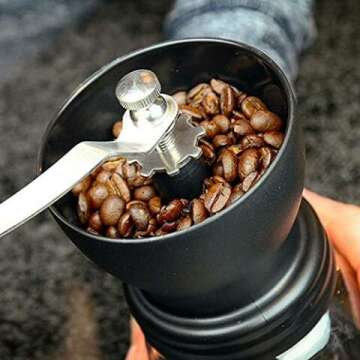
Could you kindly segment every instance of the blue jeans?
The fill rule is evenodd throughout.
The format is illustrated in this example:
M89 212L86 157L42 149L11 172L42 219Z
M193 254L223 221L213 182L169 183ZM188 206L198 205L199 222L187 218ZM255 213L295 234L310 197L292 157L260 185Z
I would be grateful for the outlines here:
M217 37L241 41L257 47L261 49L277 62L291 80L296 77L298 69L298 59L300 52L310 45L316 33L313 17L313 0L177 0L166 21L165 29L169 37L173 39L195 37Z

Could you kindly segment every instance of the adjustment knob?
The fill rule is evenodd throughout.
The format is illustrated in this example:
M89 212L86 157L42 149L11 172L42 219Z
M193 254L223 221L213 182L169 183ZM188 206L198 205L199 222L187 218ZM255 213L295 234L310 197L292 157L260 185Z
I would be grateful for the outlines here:
M121 105L127 110L133 111L145 108L152 104L159 96L161 91L161 85L156 75L151 70L139 69L131 72L124 76L119 82L116 88L116 95Z

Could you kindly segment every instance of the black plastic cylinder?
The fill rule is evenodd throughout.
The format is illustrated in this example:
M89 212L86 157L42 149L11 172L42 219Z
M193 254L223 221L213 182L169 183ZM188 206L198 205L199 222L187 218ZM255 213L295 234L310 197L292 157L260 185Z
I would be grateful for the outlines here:
M230 310L201 317L187 316L183 314L176 314L157 304L144 292L131 286L125 286L126 297L131 311L145 332L146 338L167 360L229 360L274 359L296 344L307 335L327 311L335 288L336 278L333 253L318 218L308 203L303 201L296 221L287 239L286 244L280 251L288 261L287 271L272 286L266 294L254 298L244 307L240 302Z
M121 115L122 111L114 95L116 84L122 76L134 69L147 68L157 73L165 94L187 89L198 83L215 77L228 81L247 93L262 98L271 110L279 114L286 123L286 132L283 144L276 158L259 182L239 200L221 212L188 229L163 236L137 240L121 239L114 240L90 234L81 228L75 212L75 200L70 193L51 207L51 212L66 234L88 258L126 283L127 297L132 310L142 326L148 339L171 359L268 359L294 343L319 320L327 307L332 291L334 265L330 249L317 218L305 202L300 209L304 176L304 150L300 125L295 119L295 101L291 86L277 65L260 51L247 45L221 39L189 39L160 44L117 59L86 80L61 109L45 133L38 161L39 172L48 167L78 142L85 140L108 140L111 135L111 126Z

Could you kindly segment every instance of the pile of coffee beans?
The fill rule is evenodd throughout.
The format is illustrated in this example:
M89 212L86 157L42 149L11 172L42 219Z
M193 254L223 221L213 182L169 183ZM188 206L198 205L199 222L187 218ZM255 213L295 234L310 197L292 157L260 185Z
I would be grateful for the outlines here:
M205 160L212 169L213 176L204 180L202 195L190 201L185 199L174 199L167 203L162 200L153 185L152 179L141 176L138 164L130 164L124 159L107 162L74 187L73 193L77 198L77 209L79 220L89 233L105 235L110 238L140 238L163 235L188 228L203 221L208 217L222 210L242 197L261 177L274 159L284 139L283 122L279 116L269 110L262 100L254 96L249 96L235 87L221 80L213 79L208 83L200 83L187 92L181 91L173 95L181 110L191 116L194 124L201 126L206 130L206 136L198 141ZM117 139L122 129L122 121L117 121L113 126L113 136Z

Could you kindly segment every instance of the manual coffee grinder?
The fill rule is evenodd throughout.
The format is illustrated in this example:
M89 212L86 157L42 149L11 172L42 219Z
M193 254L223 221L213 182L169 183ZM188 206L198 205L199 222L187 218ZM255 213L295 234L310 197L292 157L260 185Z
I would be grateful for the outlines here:
M126 297L132 313L141 326L147 339L167 360L308 359L325 359L336 353L331 344L335 324L331 313L337 276L332 250L317 216L302 196L304 173L304 149L300 124L295 117L295 100L291 86L278 66L259 50L244 44L216 39L191 39L165 43L141 50L116 60L103 68L83 83L62 108L45 133L38 160L38 173L45 178L59 163L66 168L66 185L62 180L60 170L57 194L53 192L51 212L66 234L88 258L124 282ZM222 79L265 101L269 108L286 121L286 132L284 142L275 160L259 182L242 198L218 214L188 229L163 236L137 240L121 239L114 240L85 232L78 223L73 197L66 193L80 178L109 157L124 155L131 161L139 162L145 175L155 174L154 181L165 197L180 196L190 198L197 195L203 178L208 176L207 169L199 158L201 153L196 143L203 131L192 126L190 119L178 112L176 104L168 94L187 89L199 82L208 81L213 77ZM343 350L344 354L360 354L359 335L349 315L347 336ZM124 107L122 141L108 142L110 127ZM13 217L1 227L3 234L20 222ZM37 211L30 204L21 222ZM49 205L49 193L41 205L37 204L39 210ZM0 205L0 214L6 215L5 207L6 203Z

